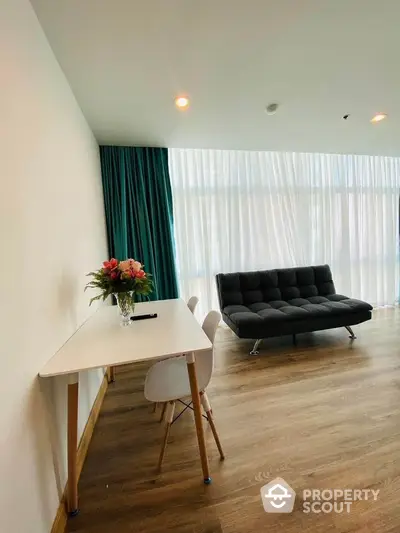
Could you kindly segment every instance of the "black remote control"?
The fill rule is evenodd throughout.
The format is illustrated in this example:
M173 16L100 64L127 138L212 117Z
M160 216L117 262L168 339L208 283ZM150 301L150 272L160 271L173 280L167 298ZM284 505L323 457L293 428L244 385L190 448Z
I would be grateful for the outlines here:
M148 319L155 318L158 316L157 313L153 313L155 314L136 315L131 316L130 319L130 320L134 321Z

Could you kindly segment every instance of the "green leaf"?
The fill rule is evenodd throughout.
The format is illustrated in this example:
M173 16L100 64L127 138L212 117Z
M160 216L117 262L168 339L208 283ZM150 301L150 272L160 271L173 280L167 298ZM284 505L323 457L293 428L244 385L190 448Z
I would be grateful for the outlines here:
M90 307L93 302L94 301L98 300L102 297L101 293L100 295L98 295L94 297L91 298L89 304Z

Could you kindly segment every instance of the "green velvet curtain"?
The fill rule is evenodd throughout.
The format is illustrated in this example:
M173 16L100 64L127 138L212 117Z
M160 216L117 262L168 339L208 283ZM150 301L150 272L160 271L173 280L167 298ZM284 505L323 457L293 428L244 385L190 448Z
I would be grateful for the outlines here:
M131 257L145 264L145 270L153 275L155 289L150 298L154 300L178 297L174 247L172 194L168 166L168 151L164 148L155 148L100 146L100 154L109 250L110 256L122 260Z

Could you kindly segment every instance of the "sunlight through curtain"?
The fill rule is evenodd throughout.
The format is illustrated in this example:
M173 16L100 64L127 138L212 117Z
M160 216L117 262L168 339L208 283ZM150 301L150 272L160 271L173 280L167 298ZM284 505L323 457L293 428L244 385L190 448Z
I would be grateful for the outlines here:
M169 149L169 162L174 204L178 275L183 298L194 294L200 297L201 312L218 307L215 285L215 275L220 272L245 271L307 265L330 264L338 293L368 301L375 306L395 303L398 299L398 258L400 159L396 158L344 155L177 149Z

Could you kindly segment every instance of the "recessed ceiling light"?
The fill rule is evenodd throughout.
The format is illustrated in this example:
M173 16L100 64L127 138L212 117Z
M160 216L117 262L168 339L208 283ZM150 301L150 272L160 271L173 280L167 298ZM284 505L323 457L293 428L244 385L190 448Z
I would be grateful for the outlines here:
M278 109L279 105L278 103L272 103L268 105L267 105L265 109L265 110L268 115L272 115L276 113Z
M189 106L189 99L185 96L179 96L175 98L175 103L176 107L183 110L188 108Z
M387 118L387 114L385 113L378 113L374 115L370 121L372 123L376 123L381 121Z

